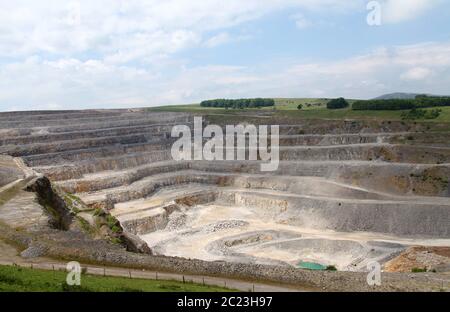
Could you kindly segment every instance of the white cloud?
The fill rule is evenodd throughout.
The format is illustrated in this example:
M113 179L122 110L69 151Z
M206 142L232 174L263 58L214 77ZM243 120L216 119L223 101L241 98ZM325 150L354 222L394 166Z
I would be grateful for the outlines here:
M423 14L428 10L432 8L438 4L442 0L384 0L382 7L382 18L383 22L390 23L397 23L412 20Z
M221 32L211 37L204 42L204 46L208 48L214 48L222 45L250 40L252 37L252 35L243 33L239 34L233 35L227 32Z
M223 32L216 40L227 40L224 29L259 18L269 13L287 9L347 11L360 8L363 0L342 1L338 0L248 0L244 1L238 0L131 0L127 1L113 0L82 0L69 2L53 0L0 1L0 56L23 57L40 53L48 53L61 56L73 55L77 53L95 53L115 61L122 56L126 61L140 60L144 54L148 58L161 54L170 54L199 43L206 33ZM298 20L299 25L304 24L305 20ZM173 40L180 36L181 42Z
M264 64L247 67L207 65L192 67L178 53L191 48L213 47L246 39L250 34L234 29L244 23L281 10L299 13L293 17L298 28L309 27L312 22L308 20L308 12L364 12L366 0L226 0L127 0L85 0L66 2L55 0L0 1L0 110L24 109L151 106L161 104L188 103L211 97L276 96L329 96L342 94L374 95L389 88L416 87L415 83L425 80L430 88L427 92L446 93L443 86L449 82L450 44L426 44L378 50L370 54L331 62L293 62L280 66L268 60ZM440 0L386 0L385 9L387 22L398 22L415 18Z
M304 16L303 14L299 13L291 17L295 20L295 24L298 29L304 29L308 28L313 25L312 21L311 21Z
M400 46L389 49L381 48L376 50L371 53L337 61L299 64L288 69L279 77L291 77L287 80L292 86L288 87L286 91L297 88L303 90L298 96L305 94L311 96L315 95L308 90L315 90L319 87L322 92L328 96L367 97L374 97L383 93L402 91L411 91L441 94L449 94L448 85L450 85L450 43L428 43L415 45Z
M227 32L222 32L208 39L205 44L208 48L212 48L226 43L230 42L232 39L229 33Z
M117 63L127 63L134 60L138 60L141 62L147 63L176 52L188 47L194 46L200 43L201 39L197 33L186 30L177 30L170 33L159 31L151 33L137 33L131 34L127 37L122 37L117 39L116 47L116 51L112 51L103 58L108 62Z
M408 70L404 73L401 76L402 79L407 80L422 80L430 76L432 73L430 69L422 67L416 67Z
M365 0L282 0L278 1L268 0L196 0L131 0L127 1L111 0L83 0L67 2L54 0L17 0L19 1L0 1L0 56L25 57L40 53L47 53L66 57L81 53L94 53L102 57L116 61L120 58L127 62L155 56L171 54L188 47L198 45L206 33L214 31L220 33L215 37L207 39L206 46L231 41L230 34L224 29L259 18L269 13L287 9L325 11L354 11L363 9ZM387 22L397 22L413 18L441 0L385 0L384 12ZM296 26L303 29L312 23L302 14L297 14Z
M380 48L368 54L330 62L291 62L283 64L266 64L252 67L242 66L202 66L190 68L179 64L170 64L163 67L161 71L95 60L81 61L74 58L60 59L56 61L48 61L38 57L30 57L23 61L5 65L0 70L0 110L20 109L118 107L136 107L169 104L194 103L206 98L227 97L255 97L259 96L276 97L329 97L340 96L365 98L396 91L410 91L440 94L447 94L450 83L450 44L427 43L419 45L402 46L391 49Z
M253 97L257 96L280 97L334 97L341 96L363 98L374 97L384 93L414 90L418 92L441 94L448 94L448 85L450 85L450 43L428 43L418 45L400 46L389 49L385 48L376 49L371 53L340 60L324 62L290 62L283 64L262 65L257 67L206 67L189 69L180 74L171 86L180 86L181 90L191 90L190 96L183 99L180 95L178 102L192 103L206 98L229 97ZM409 73L414 79L407 79L405 73ZM425 83L418 78L426 79Z

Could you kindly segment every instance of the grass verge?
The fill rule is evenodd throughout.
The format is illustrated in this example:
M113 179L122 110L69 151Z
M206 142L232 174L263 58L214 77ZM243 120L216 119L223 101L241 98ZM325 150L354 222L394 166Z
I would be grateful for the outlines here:
M214 286L202 285L188 282L184 283L175 281L164 281L137 279L133 279L117 277L107 277L83 274L81 278L81 286L67 286L66 281L67 273L62 271L48 271L36 269L31 269L12 266L6 266L0 265L0 291L7 292L215 292L232 291L228 289Z

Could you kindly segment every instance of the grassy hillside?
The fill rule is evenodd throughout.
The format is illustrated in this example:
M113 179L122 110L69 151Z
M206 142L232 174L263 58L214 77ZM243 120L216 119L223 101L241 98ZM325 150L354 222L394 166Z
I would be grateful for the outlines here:
M308 98L279 98L275 99L275 110L296 110L299 104L303 105L305 110L310 110L322 108L326 108L326 104L330 99ZM152 111L167 111L190 112L220 112L225 111L236 112L243 111L240 109L231 109L217 108L209 107L211 108L202 107L198 104L190 104L186 105L178 105L164 106L149 108ZM273 111L274 107L264 107L260 108L249 108L243 110L254 111Z
M275 99L275 107L271 107L246 109L203 108L199 104L166 106L149 108L150 111L186 112L202 114L228 114L232 115L241 114L273 114L281 116L293 117L307 119L369 119L392 120L402 120L401 116L404 111L354 111L349 108L345 109L332 110L326 109L326 104L330 99L325 99L313 98L309 99L305 98L290 99L284 98ZM450 107L439 107L442 111L441 115L436 119L430 120L426 122L450 122ZM301 110L296 109L300 103L303 107ZM348 100L351 104L356 100Z
M184 283L173 281L163 281L109 277L96 276L83 274L81 278L81 286L68 286L65 281L67 273L60 271L48 271L8 266L0 266L0 291L13 292L56 292L71 291L94 292L200 292L231 291L228 289L211 286L207 286L191 283Z
M312 99L304 98L296 98L298 99L292 98L278 98L280 99L275 99L275 104L277 109L280 110L297 110L298 105L302 105L304 110L314 110L322 108L326 108L326 104L331 99L310 98Z
M356 111L348 109L329 110L325 108L312 110L290 111L280 111L276 113L278 114L300 118L312 119L316 118L321 119L367 119L390 120L402 120L401 116L404 111ZM432 120L419 120L417 121L434 122L450 122L450 107L444 107L440 108L442 111L441 115L437 118ZM431 108L425 110L431 110Z

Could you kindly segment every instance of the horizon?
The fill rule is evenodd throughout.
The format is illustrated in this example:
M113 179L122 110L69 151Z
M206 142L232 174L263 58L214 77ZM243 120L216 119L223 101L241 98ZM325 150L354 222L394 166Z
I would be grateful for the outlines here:
M122 1L109 1L107 5L100 1L73 1L68 4L49 0L37 3L25 0L18 3L0 3L0 16L4 22L0 27L0 111L108 109L185 105L215 98L334 98L369 99L392 93L449 94L450 76L450 3L440 0L387 0L377 1L355 0L348 1L322 0L245 1L193 1L175 0L164 2Z
M67 111L90 110L125 110L153 108L174 107L182 106L199 105L202 101L207 100L215 100L213 99L205 99L195 103L178 103L170 104L153 106L119 107L113 107L115 108L107 107L102 107L98 108L94 107L90 108L67 108L61 109L55 108L51 109L38 109L10 110L0 111L0 115L2 113L36 111ZM383 94L373 98L365 99L353 97L346 97L345 100L352 100L352 101L377 99L379 97L392 95L397 94L407 95L410 94L424 94L429 96L448 97L447 95L439 95L427 93L405 92L393 92L391 93ZM306 97L275 97L271 99L278 100L297 100L301 99L306 100L314 100L319 99L330 100L335 98L329 97L322 97L318 98ZM252 99L249 97L245 98L240 99Z

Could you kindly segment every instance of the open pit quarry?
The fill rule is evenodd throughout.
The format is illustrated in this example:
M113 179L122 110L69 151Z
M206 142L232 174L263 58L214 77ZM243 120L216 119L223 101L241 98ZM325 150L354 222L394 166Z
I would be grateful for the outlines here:
M170 151L175 138L170 138L173 125L193 125L193 114L156 112L137 109L130 110L49 111L0 113L0 199L0 220L9 241L15 237L25 245L25 256L54 253L57 247L29 248L52 240L64 243L60 250L75 249L121 250L124 242L133 242L132 254L155 259L176 259L172 267L168 264L162 269L177 270L177 261L183 261L182 269L209 275L219 274L295 284L297 274L302 274L305 284L323 288L328 276L332 290L365 289L365 273L369 262L378 261L386 272L411 272L412 268L426 268L431 273L413 280L429 283L432 290L448 290L450 266L450 129L448 124L386 121L309 120L281 119L268 114L261 116L204 116L205 124L217 123L221 126L243 122L280 125L280 165L275 172L260 172L260 161L174 161ZM409 277L393 273L388 290L415 288ZM304 262L334 266L339 272L309 272L298 268ZM74 218L79 223L78 228L87 229L92 238L82 238L84 245L75 240L80 234L57 234L70 231ZM111 236L117 238L117 232L121 234L119 244L95 243ZM352 284L352 275L359 280L352 285L344 285L347 277ZM132 260L119 259L117 263L133 265ZM197 269L204 266L216 266L208 272ZM274 268L270 273L264 273L262 268ZM33 239L16 236L34 234Z

